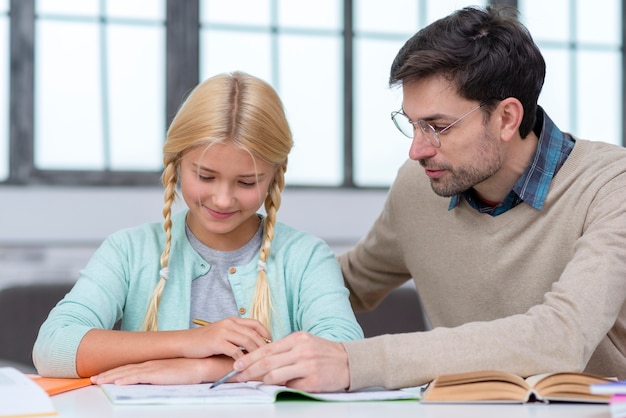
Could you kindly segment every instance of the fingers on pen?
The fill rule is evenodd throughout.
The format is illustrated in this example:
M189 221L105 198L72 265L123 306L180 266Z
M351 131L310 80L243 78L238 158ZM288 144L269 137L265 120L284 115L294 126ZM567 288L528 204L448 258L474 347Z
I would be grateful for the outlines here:
M243 334L247 335L256 340L260 338L266 343L271 342L271 336L267 329L257 320L249 318L241 318L232 316L224 319L221 321L226 325L228 329L237 330Z
M267 329L257 320L249 318L245 318L229 317L236 321L240 324L245 326L255 332L267 343L271 342L271 336Z

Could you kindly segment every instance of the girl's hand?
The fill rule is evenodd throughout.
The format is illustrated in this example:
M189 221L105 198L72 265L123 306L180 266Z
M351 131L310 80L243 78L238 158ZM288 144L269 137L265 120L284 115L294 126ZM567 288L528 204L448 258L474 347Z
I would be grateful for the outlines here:
M247 318L230 317L219 321L185 331L186 337L180 342L184 345L181 348L182 357L195 358L204 358L216 355L225 355L235 359L242 357L247 352L251 352L262 346L266 345L270 337L269 332L259 321Z
M224 356L217 356L206 359L195 359L183 358L156 360L147 361L143 363L124 365L91 377L91 381L95 384L103 384L110 383L119 385L140 384L195 384L215 380L232 369L233 360Z

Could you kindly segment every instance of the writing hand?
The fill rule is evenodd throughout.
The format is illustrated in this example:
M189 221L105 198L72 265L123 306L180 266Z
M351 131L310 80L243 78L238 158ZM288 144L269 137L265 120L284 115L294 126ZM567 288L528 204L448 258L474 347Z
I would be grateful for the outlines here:
M182 350L184 357L195 358L208 357L214 355L224 354L234 359L240 358L244 355L244 351L251 352L262 346L266 345L269 338L269 333L259 321L246 318L231 317L212 323L207 322L201 327L188 330L193 336L183 343L185 344Z

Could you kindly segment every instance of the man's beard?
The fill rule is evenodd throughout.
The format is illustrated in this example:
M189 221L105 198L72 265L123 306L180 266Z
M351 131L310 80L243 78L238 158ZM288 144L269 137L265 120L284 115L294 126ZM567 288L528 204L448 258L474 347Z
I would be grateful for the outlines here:
M454 168L449 166L438 168L447 170L442 177L430 179L432 189L438 195L444 197L450 197L467 190L491 177L501 169L503 164L497 146L496 140L486 132L476 148L476 154L477 158L473 160L473 165ZM424 167L428 166L427 160L420 160L420 164Z

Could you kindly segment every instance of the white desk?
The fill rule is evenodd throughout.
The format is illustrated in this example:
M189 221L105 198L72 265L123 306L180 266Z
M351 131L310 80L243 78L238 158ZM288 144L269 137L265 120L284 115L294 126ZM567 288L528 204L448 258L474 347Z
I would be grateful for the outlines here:
M448 418L452 417L477 418L610 418L609 406L605 405L561 404L544 404L536 403L521 405L448 405L422 404L412 401L360 402L350 402L334 403L310 401L282 401L272 404L244 405L203 405L115 406L110 403L99 387L92 386L52 396L52 400L61 418L108 418L112 417L127 418L147 418L174 417L189 418L213 416L223 418L239 418L243 417L264 418L321 418L342 418L346 417L363 418L400 418L405 417Z

